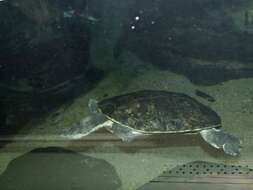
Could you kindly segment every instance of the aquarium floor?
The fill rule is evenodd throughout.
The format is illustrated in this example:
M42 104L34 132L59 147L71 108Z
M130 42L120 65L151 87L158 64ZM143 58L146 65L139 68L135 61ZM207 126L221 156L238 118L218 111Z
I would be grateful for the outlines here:
M131 190L136 189L158 175L167 168L172 168L177 165L197 160L202 160L223 163L230 163L238 165L247 165L253 168L253 93L253 78L227 81L221 84L210 86L198 86L191 83L188 79L183 76L166 71L162 71L152 67L139 64L137 59L134 69L130 69L124 65L112 71L92 90L88 93L77 98L72 102L64 105L39 121L29 123L27 126L14 137L14 141L4 145L0 150L0 173L4 172L9 163L18 156L38 147L57 146L63 147L94 157L103 159L110 163L116 170L122 182L122 190ZM203 103L213 108L222 118L223 127L228 131L239 136L243 142L243 146L240 157L232 157L224 155L222 151L218 151L205 144L198 135L192 136L188 135L182 136L175 135L159 136L134 140L132 143L123 143L118 139L112 135L101 131L88 137L78 141L67 141L61 140L58 136L63 128L67 128L72 123L79 120L87 115L87 101L91 98L101 99L104 97L137 90L141 89L160 89L185 93L197 99ZM216 101L212 103L197 97L194 93L196 89L201 90L214 97Z

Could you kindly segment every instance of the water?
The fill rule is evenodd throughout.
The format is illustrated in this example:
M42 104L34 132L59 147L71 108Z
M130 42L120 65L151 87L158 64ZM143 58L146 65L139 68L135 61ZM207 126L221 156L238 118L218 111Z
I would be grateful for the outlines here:
M97 159L102 159L113 168L112 177L120 180L118 189L128 190L136 189L160 174L164 169L188 162L198 160L253 166L252 124L253 102L253 70L251 49L253 44L252 27L253 6L251 1L213 1L209 0L173 1L158 0L154 1L86 1L80 0L71 1L19 0L0 2L1 27L0 36L0 98L0 132L1 136L0 163L0 180L10 170L23 172L18 166L11 170L12 161L37 148L50 147L60 147ZM88 104L89 99L102 99L143 89L162 90L184 93L213 109L221 118L224 129L236 135L244 142L240 156L236 157L227 156L221 151L214 149L202 140L199 135L160 135L136 139L128 144L103 129L79 140L67 140L61 138L62 131L89 115ZM196 89L212 97L212 102L196 94ZM40 161L34 156L31 163L35 169ZM66 166L65 173L70 175L75 172ZM16 176L12 174L9 180L13 182L13 178L21 179L18 172ZM88 174L83 172L84 179L90 179ZM59 181L59 188L63 183ZM8 182L4 188L8 189Z

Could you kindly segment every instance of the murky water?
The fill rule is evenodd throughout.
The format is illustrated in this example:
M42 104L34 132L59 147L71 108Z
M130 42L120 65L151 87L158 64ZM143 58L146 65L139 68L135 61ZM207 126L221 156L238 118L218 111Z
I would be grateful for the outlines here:
M198 0L184 1L163 0L151 1L87 1L81 0L70 1L20 0L6 1L0 1L1 26L0 37L0 107L0 189L100 189L119 189L128 190L137 189L169 168L189 162L199 160L253 167L252 115L253 111L253 76L252 37L253 6L251 1L238 2L230 1L202 1ZM139 137L130 142L122 142L118 136L102 129L79 139L63 138L62 134L66 133L73 124L91 116L88 104L90 99L99 100L140 90L161 90L186 94L213 110L220 116L223 128L242 140L242 148L239 156L229 156L209 145L197 134L167 134Z

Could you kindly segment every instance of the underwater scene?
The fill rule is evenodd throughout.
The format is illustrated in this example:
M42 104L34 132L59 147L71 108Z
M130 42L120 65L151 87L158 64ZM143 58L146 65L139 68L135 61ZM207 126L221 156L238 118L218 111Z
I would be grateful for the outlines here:
M0 0L0 190L125 190L210 189L253 190L253 0L219 0L46 0Z

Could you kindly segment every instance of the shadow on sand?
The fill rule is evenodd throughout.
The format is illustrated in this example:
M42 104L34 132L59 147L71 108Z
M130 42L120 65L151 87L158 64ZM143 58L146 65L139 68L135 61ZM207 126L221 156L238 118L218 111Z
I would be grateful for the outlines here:
M63 148L53 147L41 148L35 149L11 161L6 170L0 177L0 189L7 190L46 190L69 190L73 189L78 190L100 190L105 189L116 190L121 186L121 182L113 166L101 159L92 158L92 157L80 154Z

